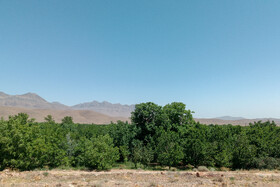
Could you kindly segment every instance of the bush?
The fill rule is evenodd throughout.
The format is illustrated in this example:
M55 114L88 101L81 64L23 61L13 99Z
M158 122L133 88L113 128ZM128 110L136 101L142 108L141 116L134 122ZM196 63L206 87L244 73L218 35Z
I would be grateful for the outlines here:
M99 136L96 138L91 138L93 139L85 141L86 146L85 153L85 165L91 169L103 170L107 170L112 168L113 164L119 159L119 151L117 147L114 147L112 138L110 138L108 134L104 136Z
M279 158L267 157L264 157L260 158L255 158L253 162L254 167L256 167L258 169L271 169L269 170L275 169L279 169L280 167L280 160Z
M198 171L202 172L206 172L210 170L205 166L200 166L196 169L198 169Z

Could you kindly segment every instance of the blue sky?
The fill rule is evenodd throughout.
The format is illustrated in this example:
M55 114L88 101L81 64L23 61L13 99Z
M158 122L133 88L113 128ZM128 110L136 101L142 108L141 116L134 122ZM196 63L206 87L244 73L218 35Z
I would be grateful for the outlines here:
M151 101L161 105L176 101L184 102L188 109L195 111L194 117L214 117L226 115L241 116L249 118L264 117L280 117L280 10L280 0L236 0L232 1L218 0L140 0L84 0L80 1L72 0L49 0L45 1L31 0L0 0L0 90L9 94L21 94L33 91L49 101L57 101L69 105L95 100L100 101L104 100L115 103L130 104Z

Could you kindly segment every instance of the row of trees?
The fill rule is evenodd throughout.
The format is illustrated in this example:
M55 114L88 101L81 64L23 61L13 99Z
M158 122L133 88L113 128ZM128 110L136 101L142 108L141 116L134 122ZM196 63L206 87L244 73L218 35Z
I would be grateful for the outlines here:
M130 161L134 163L135 167L140 163L145 166L151 165L151 163L164 166L169 166L182 167L188 165L198 166L202 165L214 167L228 167L234 169L266 168L271 169L280 167L280 128L273 122L256 122L247 126L217 125L204 125L194 121L190 110L186 110L185 104L175 102L162 107L151 102L136 105L135 111L132 112L131 123L124 122L112 123L108 125L96 125L74 124L71 117L68 116L63 119L61 123L56 123L51 116L47 116L44 123L38 123L29 118L27 114L19 114L14 116L10 116L8 120L0 119L0 169L11 168L23 170L28 170L46 167L53 168L62 166L81 167L100 170L109 169L117 162L125 162Z

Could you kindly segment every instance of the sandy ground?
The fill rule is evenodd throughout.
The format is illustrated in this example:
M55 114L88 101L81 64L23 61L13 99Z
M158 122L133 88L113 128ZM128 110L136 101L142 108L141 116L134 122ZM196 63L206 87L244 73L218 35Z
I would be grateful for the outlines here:
M219 171L209 172L175 171L155 171L133 170L125 170L118 169L105 172L66 170L35 171L18 172L5 170L0 173L0 186L29 187L38 186L53 187L51 186L62 187L70 187L83 186L102 187L121 186L142 187L153 187L159 186L157 187L184 186L253 186L280 186L280 171L233 171L223 172Z

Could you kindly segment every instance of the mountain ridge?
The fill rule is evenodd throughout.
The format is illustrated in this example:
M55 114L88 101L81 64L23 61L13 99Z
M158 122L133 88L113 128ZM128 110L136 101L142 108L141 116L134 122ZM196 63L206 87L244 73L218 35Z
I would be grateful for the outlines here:
M118 120L125 121L129 121L129 119L128 118L120 117L113 117L106 115L98 113L98 112L86 110L62 110L44 109L40 109L22 108L14 107L0 106L0 118L3 117L4 119L8 119L10 115L16 115L19 113L24 113L28 114L30 118L34 118L38 122L42 122L46 120L44 119L47 115L51 115L55 121L59 123L66 116L70 116L72 117L74 122L76 123L87 124L108 124L112 122L117 122Z
M264 122L267 121L273 121L278 125L280 125L280 119L276 118L263 118L247 119L245 118L237 120L233 120L225 119L227 120L215 118L196 118L195 121L202 123L200 124L205 124L209 125L213 124L214 125L225 125L223 124L239 125L246 126L252 123L260 121Z
M47 101L38 95L34 93L30 93L30 92L20 95L10 95L3 92L1 92L0 95L0 106L18 107L23 108L43 109L60 109L66 110L64 109L69 109L69 107L60 103L56 102L57 103L51 103Z
M132 111L134 110L135 106L136 105L123 105L119 103L114 104L106 101L101 102L95 101L91 101L93 102L86 102L71 106L72 109L87 110L91 110L105 114L116 117L120 116L125 117L130 117Z
M10 116L11 115L16 113L11 111L23 112L27 110L31 117L35 116L39 118L39 119L43 119L43 115L45 115L47 111L55 115L57 113L65 115L73 115L77 118L80 123L88 123L91 121L87 120L87 113L93 124L96 120L92 116L98 117L98 113L106 123L111 116L114 121L118 120L129 120L131 113L135 109L135 105L123 105L119 103L114 104L107 101L100 102L96 101L86 102L71 106L64 105L58 102L49 102L40 96L35 93L30 92L20 95L10 95L0 91L0 118L2 114L7 117L8 112L11 112ZM224 116L220 117L212 118L196 118L195 120L201 123L206 124L216 124L221 125L221 124L244 125L249 125L249 123L253 123L255 121L268 121L266 120L274 121L280 126L280 119L274 118L263 118L247 119L242 117ZM55 117L59 120L62 116ZM103 120L97 120L99 124ZM40 116L38 112L42 113ZM14 110L11 109L13 106Z
M96 101L88 102L81 103L73 106L68 106L58 102L49 102L40 96L38 94L29 92L21 95L10 95L3 92L0 92L0 106L15 107L21 108L36 109L42 109L65 110L89 110L93 111L113 117L122 117L129 118L131 114L131 113L134 109L135 105L123 105L119 103L115 104L111 103L107 101L100 102Z

